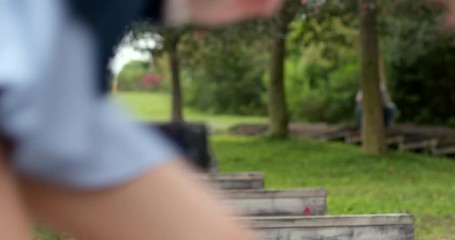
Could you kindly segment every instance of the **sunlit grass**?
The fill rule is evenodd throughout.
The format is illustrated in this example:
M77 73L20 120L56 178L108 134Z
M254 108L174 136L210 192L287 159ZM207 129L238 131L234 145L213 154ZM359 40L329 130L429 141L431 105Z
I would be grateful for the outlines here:
M170 95L163 93L139 93L123 92L118 95L118 98L122 104L126 106L132 113L136 117L142 120L148 120L161 122L169 120L171 115L171 107L170 109L171 100ZM218 132L225 132L230 126L242 123L265 123L267 119L263 117L251 116L216 115L211 114L188 108L184 108L184 115L186 120L192 122L204 122L209 124L212 129Z
M227 136L216 136L213 141L216 157L220 162L220 169L224 172L249 171L261 171L266 173L266 186L273 189L290 188L322 187L328 191L328 214L335 214L409 213L415 216L417 239L439 240L448 235L455 236L455 160L400 152L392 152L384 156L365 156L358 147L335 143L326 143L300 139L292 139L285 141L274 141L263 138L254 138Z
M400 152L394 152L381 157L365 156L358 147L343 144L315 142L310 140L294 139L286 141L273 141L262 138L250 138L221 135L216 135L213 140L216 158L220 160L220 169L225 172L246 171L266 171L267 188L285 188L320 187L328 190L328 210L330 214L408 213L415 215L417 239L438 240L448 235L455 236L455 161L447 159ZM119 96L132 108L134 113L143 119L166 120L170 114L170 96L165 94L123 93ZM215 116L185 108L187 119L191 121L204 121L216 128L225 129L238 123L255 123L266 122L266 119L254 117L222 116Z
M215 157L220 160L220 169L224 172L249 171L262 171L266 173L266 186L271 189L318 187L325 188L328 192L328 214L408 213L415 216L417 240L453 240L455 235L455 160L400 152L392 152L382 157L364 156L359 147L336 143L327 143L301 139L292 139L284 141L271 140L264 138L240 137L217 134L212 139ZM133 93L120 93L119 98L131 111L133 115L143 120L166 121L170 115L170 96L165 94ZM205 121L220 132L224 132L230 126L240 123L257 123L266 122L265 118L255 117L223 116L207 114L189 109L185 109L185 115L189 121ZM43 237L39 240L49 240L53 239Z

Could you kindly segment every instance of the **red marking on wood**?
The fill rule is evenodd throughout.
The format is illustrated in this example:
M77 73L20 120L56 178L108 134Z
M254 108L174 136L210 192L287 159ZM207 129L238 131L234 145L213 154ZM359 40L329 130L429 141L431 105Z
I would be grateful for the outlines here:
M307 216L311 216L311 212L309 208L307 206L304 211L304 215Z

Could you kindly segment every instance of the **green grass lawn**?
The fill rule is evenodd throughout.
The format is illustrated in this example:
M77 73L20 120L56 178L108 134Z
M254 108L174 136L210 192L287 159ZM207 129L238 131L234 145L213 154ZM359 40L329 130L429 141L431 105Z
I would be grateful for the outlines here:
M119 94L118 99L119 98L123 105L130 109L135 116L142 120L148 120L161 122L169 120L171 115L170 106L171 100L170 95L162 93L135 93L125 92ZM184 114L186 120L194 122L205 122L209 124L212 129L218 132L223 132L231 126L240 123L265 123L267 120L263 117L220 115L214 115L191 109L185 107Z
M247 171L261 171L266 173L266 186L273 189L288 188L309 188L322 187L328 191L328 214L335 214L409 213L415 215L417 239L433 240L440 239L455 239L455 161L453 160L400 152L393 152L382 157L365 156L358 147L337 143L326 143L301 139L292 139L285 141L275 141L264 138L260 138L225 136L214 136L213 145L216 156L220 161L220 169L224 172Z
M328 190L328 214L409 213L415 215L416 229L416 240L455 240L455 160L401 152L392 152L382 157L367 156L362 153L359 147L336 143L327 143L301 139L292 139L284 141L271 140L264 138L231 136L224 134L216 134L212 139L214 154L220 162L220 169L224 172L249 171L262 171L266 173L266 186L273 189L288 188L309 188L320 187ZM123 93L119 96L139 119L163 121L169 117L169 96L163 94ZM185 114L190 121L204 121L223 132L231 125L239 123L247 123L266 122L265 118L228 116L215 116L192 110L186 109Z
M266 173L266 187L275 189L286 188L322 187L328 190L328 210L330 214L408 213L415 215L417 239L433 240L440 239L455 239L455 160L400 152L393 152L382 157L365 156L358 147L334 143L325 143L301 139L293 139L285 141L274 141L263 138L253 138L215 135L212 140L216 158L220 160L220 169L225 172L246 171L262 171ZM140 119L166 120L170 113L169 104L171 99L166 94L123 93L119 95ZM230 126L240 123L249 123L266 122L266 119L256 117L214 116L185 108L185 114L190 121L204 121L217 128L224 130Z

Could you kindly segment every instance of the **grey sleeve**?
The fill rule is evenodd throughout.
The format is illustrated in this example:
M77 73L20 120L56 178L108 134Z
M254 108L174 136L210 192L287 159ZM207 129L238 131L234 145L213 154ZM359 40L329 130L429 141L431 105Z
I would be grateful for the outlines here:
M90 32L80 23L68 14L61 0L45 0L41 1L29 0L0 0L0 68L0 132L13 140L15 144L15 150L12 157L12 164L19 173L60 184L84 188L97 188L108 187L132 179L179 154L175 147L156 131L142 128L127 117L109 98L99 95L95 83L98 76L95 58L96 45Z

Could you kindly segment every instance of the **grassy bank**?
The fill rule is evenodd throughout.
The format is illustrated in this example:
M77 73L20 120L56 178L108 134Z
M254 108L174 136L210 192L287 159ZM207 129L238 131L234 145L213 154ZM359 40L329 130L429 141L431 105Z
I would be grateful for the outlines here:
M220 169L224 172L249 171L262 171L266 173L266 186L271 189L318 187L325 188L328 192L328 214L409 213L415 215L416 229L416 240L455 240L455 160L401 152L392 152L381 157L365 156L358 147L335 143L326 143L302 139L292 139L284 141L274 141L264 138L231 136L224 134L218 134L213 137L212 141L215 157L220 160ZM163 94L123 93L119 96L132 111L132 114L144 120L166 121L170 115L170 96ZM186 118L191 121L204 121L223 133L230 126L240 123L251 123L266 122L265 118L238 116L215 116L185 108Z
M169 121L171 114L170 104L171 100L170 95L162 93L129 93L120 93L118 97L122 102L132 113L136 117L142 120L160 121L158 122ZM205 122L209 124L212 129L218 132L225 132L230 126L242 123L265 123L267 119L263 117L251 116L216 115L206 113L185 107L184 112L185 119L192 122Z
M455 164L453 160L400 152L393 152L382 157L365 156L358 147L335 143L325 143L308 140L294 139L283 141L273 141L263 138L253 138L226 136L216 136L213 141L216 156L220 161L220 169L224 172L247 171L262 171L266 173L266 186L273 189L288 188L322 187L328 191L328 214L362 214L385 213L409 213L415 215L417 239L433 240L442 239L455 239Z
M266 171L267 187L276 189L284 188L322 187L328 190L328 210L330 214L408 213L415 215L417 239L433 240L442 239L455 240L455 161L447 159L401 152L393 152L382 157L365 156L358 147L343 144L318 142L309 140L295 139L284 141L273 141L263 138L251 138L222 135L215 135L213 142L215 155L220 161L220 169L225 172L240 171ZM142 119L167 120L170 115L170 96L165 94L123 93L119 96L134 113ZM231 126L240 123L250 123L267 122L264 118L253 117L212 115L186 108L185 115L189 121L202 121L223 132Z

